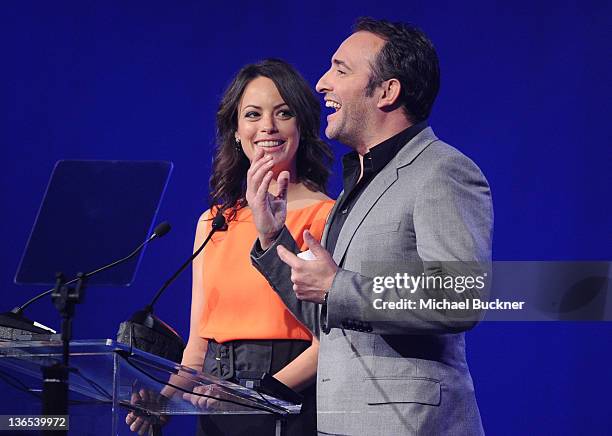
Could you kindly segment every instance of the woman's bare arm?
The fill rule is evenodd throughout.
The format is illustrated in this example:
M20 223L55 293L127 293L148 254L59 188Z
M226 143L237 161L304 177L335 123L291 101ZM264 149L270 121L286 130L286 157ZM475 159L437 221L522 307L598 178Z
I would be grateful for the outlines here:
M314 382L316 377L318 359L319 341L314 335L312 345L308 348L273 376L284 384L297 391L303 390Z

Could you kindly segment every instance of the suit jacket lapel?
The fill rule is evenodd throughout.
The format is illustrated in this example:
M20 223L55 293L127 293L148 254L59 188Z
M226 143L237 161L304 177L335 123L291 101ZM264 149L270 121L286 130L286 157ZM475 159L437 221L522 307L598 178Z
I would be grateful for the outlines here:
M332 219L339 205L342 201L342 196L343 198L344 191L342 191L339 195L334 204L328 215L324 228L323 235L322 233L321 243L324 248L326 247L327 239L328 232L331 225Z
M340 232L333 255L334 261L340 266L347 249L356 231L367 215L381 197L398 178L398 169L409 164L429 145L437 139L431 128L428 127L417 135L403 147L388 165L373 179L359 198L350 213ZM336 201L331 217L332 217L341 201ZM324 234L324 238L326 238L330 220L328 220Z
M397 179L397 173L395 167L385 167L370 183L366 189L359 198L351 211L340 232L333 254L334 261L340 266L344 255L357 229L364 219L369 211L383 194Z

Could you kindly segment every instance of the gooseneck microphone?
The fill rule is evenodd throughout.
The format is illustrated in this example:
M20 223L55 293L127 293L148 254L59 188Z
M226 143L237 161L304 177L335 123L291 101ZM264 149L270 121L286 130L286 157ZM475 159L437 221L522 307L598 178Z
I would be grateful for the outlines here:
M211 230L202 244L159 289L149 304L142 309L134 313L130 319L121 323L117 335L117 341L176 362L181 362L185 343L179 334L171 327L153 314L154 305L162 294L203 250L216 231L226 231L226 220L222 212L216 215L212 221Z
M54 332L45 328L38 327L36 323L23 316L23 311L34 302L52 293L55 288L52 288L37 295L20 306L15 307L9 312L0 315L0 336L4 337L10 335L5 339L16 339L15 334L19 336L31 336L31 333L38 334L48 334ZM170 223L164 221L156 226L152 234L144 241L131 253L127 256L102 267L85 274L83 278L88 278L114 267L131 259L135 256L151 241L165 236L171 229ZM77 277L65 283L66 286L76 282L80 279Z
M218 214L213 220L211 226L211 230L203 243L187 260L162 286L157 292L153 299L145 309L152 311L154 305L165 290L191 263L201 252L207 244L215 232L221 229L225 226L226 221L223 214Z

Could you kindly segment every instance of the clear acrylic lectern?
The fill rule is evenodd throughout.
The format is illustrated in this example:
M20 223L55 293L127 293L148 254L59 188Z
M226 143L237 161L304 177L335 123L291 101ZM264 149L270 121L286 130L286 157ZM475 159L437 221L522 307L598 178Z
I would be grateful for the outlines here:
M245 414L276 414L276 434L281 436L284 418L300 412L300 406L180 365L109 339L98 340L79 340L70 342L70 363L69 388L72 393L108 406L111 410L111 435L118 435L118 425L125 425L120 419L128 410L135 410L154 419L162 415ZM62 360L62 341L0 341L0 366L22 376L22 381L33 386L40 382L42 368ZM192 393L206 399L199 408L183 398L183 393Z

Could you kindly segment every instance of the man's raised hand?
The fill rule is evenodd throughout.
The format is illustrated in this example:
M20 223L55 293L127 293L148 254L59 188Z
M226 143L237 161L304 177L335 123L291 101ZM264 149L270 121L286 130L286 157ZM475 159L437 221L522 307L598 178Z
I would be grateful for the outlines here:
M304 239L308 247L316 259L314 260L304 260L299 258L284 247L279 245L276 249L281 260L291 267L291 280L293 283L293 289L298 299L318 303L323 303L326 293L331 287L338 268L332 257L326 250L312 235L307 229L304 233Z

